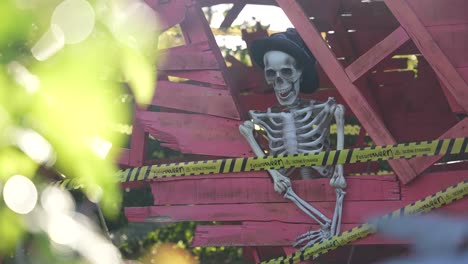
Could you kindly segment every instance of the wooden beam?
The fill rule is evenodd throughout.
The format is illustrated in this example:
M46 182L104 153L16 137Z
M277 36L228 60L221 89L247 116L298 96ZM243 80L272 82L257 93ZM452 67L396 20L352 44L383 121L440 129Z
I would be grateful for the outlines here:
M193 112L198 113L224 117L234 119L239 119L239 115L232 96L227 90L216 89L189 84L165 81L160 80L157 84L155 95L152 102L153 105Z
M136 117L144 126L146 131L162 142L161 145L185 153L214 156L235 157L242 157L253 156L252 151L244 137L239 132L239 126L241 121L205 115L177 113L170 113L143 111L138 113Z
M228 204L251 203L276 203L286 202L282 195L274 192L272 180L264 173L264 178L237 178L237 174L226 175L222 178L209 178L193 179L189 178L182 180L176 178L172 181L156 182L150 182L155 203L155 205L178 204L219 204L223 205ZM399 189L399 185L394 175L389 176L369 176L347 177L347 184L345 201L363 201L396 200L400 200ZM292 181L292 185L295 191L300 197L309 202L326 201L335 201L336 195L334 189L329 186L329 179L324 178L309 180L298 180Z
M167 75L168 76L172 76L179 77L206 83L212 84L223 87L226 89L226 84L222 75L221 71L217 70L190 70L186 71L182 70L176 70L172 71L165 71L160 73Z
M235 20L246 5L246 3L242 1L237 1L233 6L227 13L223 21L220 26L220 28L227 28L231 26L234 21Z
M223 57L214 37L214 36L201 8L197 2L196 2L186 10L186 18L180 25L184 35L186 43L195 43L207 41L211 51L215 58L219 66L219 68L227 85L232 102L236 111L235 115L233 117L236 119L247 119L247 112L243 109L241 109L238 98L239 94L239 90L236 86L228 73L228 69L226 65ZM222 107L217 110L222 111Z
M416 45L435 71L438 76L452 94L464 111L468 113L468 86L467 84L456 70L453 65L438 45L412 9L405 0L385 0L386 5L411 37Z
M350 65L345 70L351 82L355 81L371 69L388 56L407 41L409 40L409 36L402 27L399 27L383 40L373 47L367 52L361 56Z
M312 219L291 202L283 198L283 202L271 203L250 203L236 204L178 205L166 206L166 205L142 207L129 207L125 208L125 213L129 221L134 222L163 222L167 223L187 221L197 221L201 222L208 221L233 222L244 221L277 221L291 223L312 223ZM344 203L342 219L342 223L347 223L356 224L365 222L371 217L378 216L397 209L407 204L409 202L397 201L349 201ZM318 210L331 219L333 215L335 206L335 201L329 201L325 202L312 202L313 206Z
M468 118L465 118L450 129L445 133L437 139L455 138L460 137L464 137L468 136ZM421 173L443 157L444 156L434 156L430 157L419 157L409 160L410 164L417 173Z
M296 237L308 231L321 229L319 225L309 224L275 223L261 222L245 222L240 225L197 225L191 245L193 247L222 246L290 246L295 242ZM362 245L375 245L402 244L402 241L385 239L378 236L370 236L355 241L349 244ZM344 224L340 227L344 230L352 229L355 225L351 224Z
M142 166L144 162L145 156L146 141L149 135L144 131L144 127L137 118L134 118L131 138L130 147L130 152L128 156L129 157L128 161L128 165L134 167ZM142 110L135 106L134 109L134 114L135 116Z
M166 71L175 70L219 70L220 66L217 60L211 51L206 51L202 52L198 51L191 52L193 53L185 52L183 53L169 52L169 54L164 54L161 56L167 56L168 58L158 65L158 70Z
M129 165L130 155L130 149L120 149L120 153L116 161L118 163L116 164L127 166Z
M403 201L410 202L421 199L427 196L449 187L462 181L468 180L468 170L458 170L456 171L444 171L433 173L424 174L420 176L421 179L417 181L414 181L405 186L401 186L401 200ZM466 213L468 213L468 207L463 210Z
M278 5L282 8L304 40L306 44L312 52L324 70L330 78L353 112L367 131L376 144L380 145L395 144L395 140L385 125L382 119L370 105L368 101L363 96L356 86L352 84L345 71L339 62L323 40L320 33L316 29L310 22L307 16L305 15L297 1L281 0L277 0ZM394 160L389 162L401 181L405 183L417 176L406 160Z

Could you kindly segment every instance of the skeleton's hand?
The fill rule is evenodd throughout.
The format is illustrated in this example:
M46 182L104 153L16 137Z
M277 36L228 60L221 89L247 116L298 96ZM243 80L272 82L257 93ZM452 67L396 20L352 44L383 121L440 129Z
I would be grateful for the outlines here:
M242 135L249 140L254 140L253 136L254 126L253 122L252 122L249 120L245 121L244 122L244 123L239 126L239 130Z
M291 188L291 183L289 178L283 175L278 171L274 170L268 170L273 179L274 183L274 191L280 194L284 193L290 186Z
M341 165L336 165L335 168L333 175L330 180L330 185L335 188L342 189L346 188L347 184L343 175L343 166Z

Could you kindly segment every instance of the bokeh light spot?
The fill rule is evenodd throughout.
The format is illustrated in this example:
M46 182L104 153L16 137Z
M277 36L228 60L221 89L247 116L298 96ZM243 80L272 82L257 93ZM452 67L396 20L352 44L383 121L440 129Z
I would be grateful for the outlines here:
M158 244L151 247L148 252L144 257L142 263L166 264L170 263L173 264L197 264L198 262L192 254L188 251L182 248L175 244L169 243L161 243L163 244Z
M24 176L20 175L15 175L10 177L6 183L3 190L3 197L6 205L13 211L19 214L26 214L32 211L36 205L38 199L38 195L37 190L34 184L31 180Z
M46 60L64 47L65 42L65 38L64 33L58 25L52 24L49 29L39 40L31 49L32 54L37 60L42 61Z
M81 231L82 233L81 227L76 221L69 216L65 214L58 214L50 218L48 225L47 231L51 240L56 243L63 245L74 246L74 244L78 242Z
M8 69L10 73L14 78L16 82L24 87L28 93L32 93L36 92L39 88L40 82L38 78L34 75L29 72L28 69L23 66L23 65L16 61L12 62L8 64Z
M52 163L54 160L54 155L52 147L49 142L36 132L32 130L19 130L15 131L17 139L17 144L20 149L27 154L30 158L39 163Z
M41 199L41 204L45 211L51 214L60 213L68 213L73 212L75 208L75 204L69 192L56 187L48 187L42 192Z
M145 45L157 36L157 19L153 9L143 2L135 1L124 1L124 5L120 7L120 11L118 11L113 27L113 31L116 38L132 47L136 48L141 45Z
M88 1L82 0L65 0L55 8L52 18L51 23L57 25L62 30L65 37L65 44L75 44L80 42L86 39L90 35L93 30L95 22L95 16L94 11L92 7Z

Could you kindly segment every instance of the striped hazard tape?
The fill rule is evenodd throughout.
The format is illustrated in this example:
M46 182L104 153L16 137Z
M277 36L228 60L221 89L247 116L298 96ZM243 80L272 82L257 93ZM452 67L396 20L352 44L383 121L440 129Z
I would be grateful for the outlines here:
M145 166L132 168L121 170L116 173L119 182L129 182L171 177L242 172L309 166L320 166L375 161L438 155L467 153L468 138L456 138L454 139L448 139L406 143L383 146L376 146L364 148L348 149L314 153L307 153L287 155L241 158L232 158L213 160L197 161L163 164ZM64 180L55 184L67 188L73 188L78 185L71 180Z
M372 234L376 232L378 223L389 219L403 216L420 214L425 213L463 198L468 195L468 180L467 180L431 195L385 215L371 222L366 223L349 230L306 248L302 251L297 251L290 255L262 262L259 264L293 264L313 258L315 258L339 247Z

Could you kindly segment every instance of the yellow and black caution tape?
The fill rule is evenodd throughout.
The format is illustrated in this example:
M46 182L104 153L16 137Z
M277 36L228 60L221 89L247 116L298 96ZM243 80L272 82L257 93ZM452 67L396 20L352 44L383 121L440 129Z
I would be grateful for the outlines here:
M428 141L405 143L393 145L377 146L362 148L338 150L323 152L259 157L239 158L231 158L214 160L196 161L153 165L138 167L117 171L118 182L124 182L141 181L159 178L213 174L244 172L307 166L320 166L375 161L438 155L467 153L468 138L456 138L454 139L448 139ZM71 180L65 180L55 184L69 189L78 186Z
M407 215L414 215L428 212L436 208L446 205L463 198L468 195L468 179L455 185L431 195L385 215L371 222L360 225L350 230L349 230L306 248L302 251L297 251L290 255L262 262L259 264L293 264L313 258L315 258L339 247L354 241L365 237L376 232L377 228L379 222Z

